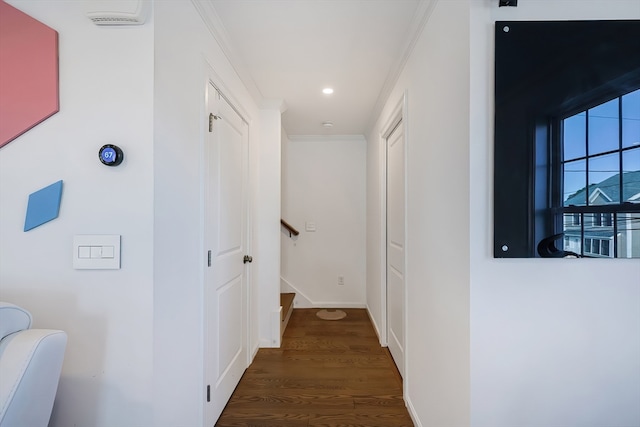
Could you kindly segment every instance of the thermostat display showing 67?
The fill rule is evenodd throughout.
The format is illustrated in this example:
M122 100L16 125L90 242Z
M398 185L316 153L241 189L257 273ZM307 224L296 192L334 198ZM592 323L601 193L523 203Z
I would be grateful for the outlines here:
M124 156L123 151L118 147L114 145L108 144L101 147L99 151L99 158L101 162L105 165L110 166L117 166L121 164L123 160Z

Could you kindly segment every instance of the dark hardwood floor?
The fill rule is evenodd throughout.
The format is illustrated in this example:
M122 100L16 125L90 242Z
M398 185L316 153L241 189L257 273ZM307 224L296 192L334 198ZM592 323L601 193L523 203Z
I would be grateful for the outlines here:
M319 309L294 309L280 349L260 349L252 365L248 368L215 426L352 426L381 427L414 426L403 402L401 379L386 349L381 348L365 309L345 309L347 318L337 321L320 320L315 314Z

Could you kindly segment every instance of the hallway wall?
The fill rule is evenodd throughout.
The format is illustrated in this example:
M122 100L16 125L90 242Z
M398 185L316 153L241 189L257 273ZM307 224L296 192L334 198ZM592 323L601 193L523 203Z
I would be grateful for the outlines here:
M257 106L191 1L154 2L152 14L143 26L97 27L84 13L94 2L10 0L12 4L59 32L60 111L0 150L0 298L26 307L34 315L34 326L66 330L69 339L51 426L200 426L204 398L202 332L202 272L204 261L201 232L201 144L207 118L204 111L207 77L215 80L252 121L250 146L259 146L260 120ZM121 270L73 270L72 265L72 240L74 234L118 234L122 236ZM60 217L26 233L22 231L28 194L62 178L64 182ZM104 167L97 159L98 147L112 142L124 149L125 161L117 168ZM259 275L254 273L251 284L253 299L251 349L258 346L258 295ZM253 216L253 236L270 226L279 240L277 219L265 225L261 216ZM254 192L261 177L255 149L251 151L251 176ZM266 195L260 203L279 208L279 199ZM277 294L273 294L271 311L277 309ZM262 258L258 250L252 255Z
M640 2L627 0L553 1L521 1L517 8L489 6L471 0L471 155L471 206L475 207L471 219L471 425L479 427L532 427L558 425L588 427L640 425L640 262L636 259L496 259L492 258L493 238L492 190L493 186L493 33L495 20L541 20L640 19Z
M380 128L406 89L408 98L407 138L408 163L408 239L407 250L408 322L406 395L417 426L460 426L495 427L564 425L569 426L640 425L640 263L633 259L604 260L500 259L492 258L493 118L493 29L495 20L538 19L640 19L640 6L636 1L616 0L569 0L520 2L520 6L499 8L496 2L470 0L434 1L435 8L375 128L367 135L368 150L367 304L377 324L383 323L381 292L382 248L380 201L382 157Z
M85 14L90 2L9 0L9 3L54 29L59 33L60 108L59 112L0 149L0 299L23 306L34 315L34 327L61 329L67 332L68 340L63 369L51 422L51 427L153 425L153 67L154 17L141 26L124 28L95 26ZM72 266L73 238L77 234L121 234L121 270L74 270ZM65 181L59 218L27 232L23 230L28 194L61 179ZM98 160L98 148L107 143L119 145L124 150L124 162L116 168L105 167Z
M418 426L464 426L469 424L469 254L469 127L468 123L469 77L469 1L433 1L430 17L376 125L368 135L368 220L367 247L368 277L367 304L377 325L384 325L382 278L384 241L380 231L384 226L381 216L384 161L383 127L406 91L407 105L405 128L407 140L406 255L406 332L405 397Z
M281 109L277 108L264 109L260 110L261 132L260 144L255 149L259 162L259 178L255 183L255 202L250 213L261 227L262 232L256 235L253 242L253 249L256 255L254 260L251 264L251 274L260 279L260 286L256 288L257 293L254 297L259 312L258 326L260 339L259 343L260 347L280 347L280 327L281 323L280 310L280 271L281 259L279 224L281 213L281 146L282 142ZM257 345L255 349L250 349L254 355L257 350Z
M202 273L207 260L202 239L201 200L203 166L201 152L208 115L204 109L208 80L213 80L249 123L250 179L255 193L260 172L257 148L260 143L260 115L256 104L242 83L198 11L190 1L161 1L154 4L156 23L155 42L154 133L154 278L154 420L153 427L200 426L203 420L203 408L206 387L203 375L203 288ZM258 312L252 312L250 352L258 345ZM252 269L249 294L258 299L260 278ZM262 216L252 215L254 238L261 233ZM251 254L261 260L261 252L254 250ZM254 192L250 203L254 206L256 196ZM273 300L274 310L278 300L275 294ZM267 304L269 300L265 299L258 304Z
M330 138L319 136L310 138L299 137L295 139L283 138L283 166L282 217L301 232L299 236L291 238L286 230L281 229L281 275L284 280L283 289L297 292L295 307L365 307L365 195L366 142L363 137L338 137ZM315 223L316 232L307 231L304 224ZM344 276L344 285L338 285L338 276Z

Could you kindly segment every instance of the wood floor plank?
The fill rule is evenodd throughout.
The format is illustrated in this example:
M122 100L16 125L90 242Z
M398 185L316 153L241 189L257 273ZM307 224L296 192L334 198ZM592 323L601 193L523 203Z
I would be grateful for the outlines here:
M346 309L347 317L338 321L323 321L315 315L318 309L294 309L280 349L260 349L253 362L244 375L216 425L221 427L230 426L308 426L353 426L382 427L413 426L402 396L402 381L386 349L381 348L366 311L359 309Z

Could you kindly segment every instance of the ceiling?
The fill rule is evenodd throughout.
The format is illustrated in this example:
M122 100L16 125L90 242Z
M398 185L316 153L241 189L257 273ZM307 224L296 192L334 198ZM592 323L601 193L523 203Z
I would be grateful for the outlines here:
M276 105L279 100L284 101L283 126L288 136L305 135L363 135L377 116L403 65L426 19L429 0L207 0L199 2L209 10L210 27L241 78L255 99L263 105ZM326 95L321 92L326 86L334 89L333 95ZM330 129L322 125L326 121L334 123Z

